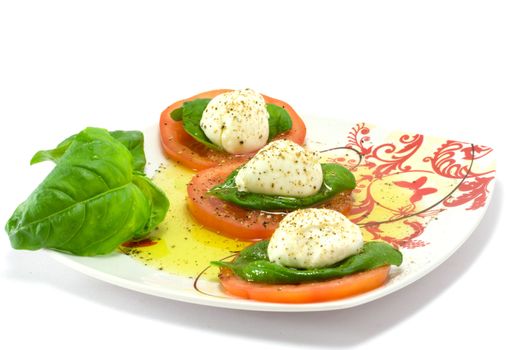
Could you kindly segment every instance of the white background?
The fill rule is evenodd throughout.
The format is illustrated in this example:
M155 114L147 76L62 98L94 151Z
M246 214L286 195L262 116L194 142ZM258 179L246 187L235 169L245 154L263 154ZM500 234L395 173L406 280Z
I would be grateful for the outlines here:
M162 109L174 101L208 89L250 87L289 102L299 112L380 125L494 146L498 157L498 178L495 194L486 216L471 238L443 265L416 283L378 301L347 310L306 314L261 313L219 309L176 302L131 292L87 277L60 265L42 252L12 251L6 234L0 237L0 348L44 347L65 348L212 348L280 349L285 348L382 348L431 349L477 347L525 348L525 253L526 249L525 130L520 124L527 116L527 10L523 1L341 1L190 1L180 6L174 1L88 1L47 1L0 1L0 20L1 224L5 223L18 203L24 200L50 169L51 165L28 166L34 151L53 147L57 142L89 125L115 129L139 129L155 124Z

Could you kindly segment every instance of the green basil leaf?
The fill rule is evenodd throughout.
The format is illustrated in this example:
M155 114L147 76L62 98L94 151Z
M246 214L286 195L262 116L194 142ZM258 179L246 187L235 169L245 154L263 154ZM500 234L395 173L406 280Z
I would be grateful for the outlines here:
M196 140L209 148L219 151L223 150L222 149L210 141L201 128L200 124L203 113L211 99L197 99L195 100L185 102L180 108L173 110L170 114L171 118L176 121L182 121L184 130ZM269 114L269 133L268 142L279 134L289 131L292 127L292 121L287 111L282 107L272 104L267 104L266 108Z
M361 252L351 256L334 265L325 268L309 269L299 269L286 267L270 262L267 253L267 248L270 240L265 240L254 244L242 250L237 258L233 262L215 261L210 263L214 265L231 269L236 275L245 280L252 282L274 284L292 284L317 281L338 278L360 272L374 269L382 266L391 265L399 266L402 262L402 253L385 242L373 241L365 243Z
M74 135L69 137L60 143L55 149L38 151L32 158L30 162L31 165L41 162L50 160L56 163L60 159L70 146L76 135Z
M170 112L170 117L175 121L181 121L183 116L183 107L182 107L175 109Z
M132 154L134 162L134 170L143 174L146 162L146 158L144 152L144 137L142 132L138 131L121 131L119 130L110 132L110 135L123 144ZM67 150L77 135L72 135L60 143L55 149L38 151L32 158L30 164L32 165L44 161L50 160L56 163Z
M216 145L210 141L202 129L200 125L202 115L207 106L211 99L197 99L192 101L184 103L182 107L182 116L183 126L186 132L192 136L196 140L208 147L217 151L222 151L221 147Z
M119 130L110 132L110 135L116 139L128 149L132 155L133 159L133 169L138 172L143 173L146 163L146 159L144 151L144 136L142 132L138 131L126 131Z
M238 191L235 181L239 168L231 173L223 184L217 185L210 189L208 193L218 198L237 205L244 208L259 210L281 210L279 209L291 210L308 207L321 203L331 198L341 192L354 189L356 185L355 176L346 168L338 164L326 163L321 164L323 172L323 183L321 189L316 194L306 197L298 197L280 196L243 192Z
M161 189L159 189L147 176L134 174L132 182L141 189L147 200L149 208L150 216L142 231L134 235L133 240L136 240L142 238L156 227L164 218L169 207L169 200Z
M292 127L292 121L290 117L288 112L283 108L279 106L272 104L267 104L266 107L269 114L269 132L268 141L270 141L274 138L279 134L289 131Z
M56 161L56 166L23 203L19 205L5 226L13 248L35 250L41 248L47 248L79 255L98 255L113 252L122 242L143 237L164 218L168 207L168 201L163 193L148 180L134 169L136 162L129 149L104 129L88 128L70 138L54 152L49 153L49 159Z

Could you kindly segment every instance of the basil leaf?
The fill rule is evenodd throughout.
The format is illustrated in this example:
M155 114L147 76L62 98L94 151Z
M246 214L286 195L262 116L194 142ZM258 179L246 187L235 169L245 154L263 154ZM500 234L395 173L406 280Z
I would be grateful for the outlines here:
M218 146L211 142L201 128L200 124L203 113L211 99L197 99L183 103L182 107L174 110L170 113L171 118L176 121L182 121L184 130L196 140L209 148L219 151L223 150Z
M326 163L321 164L323 173L323 183L319 192L311 196L305 197L299 197L279 196L244 192L238 191L235 181L239 168L231 173L223 184L217 185L208 191L208 193L218 198L232 203L244 208L259 210L278 210L282 209L291 210L313 206L329 199L341 192L354 189L356 185L354 175L346 168L338 164Z
M182 107L175 109L170 112L170 117L175 121L181 121L183 116L183 107Z
M110 135L123 144L132 154L134 162L133 169L143 174L146 161L143 147L144 145L144 137L142 132L138 131L119 131L110 132ZM60 143L55 149L38 151L32 158L30 164L32 165L44 161L50 160L56 163L67 150L77 135L72 135Z
M361 252L351 256L332 266L324 268L310 269L301 269L291 268L270 262L267 253L267 248L270 240L264 240L250 246L241 251L239 255L233 262L215 261L210 263L214 265L231 269L236 275L245 280L252 282L275 284L292 284L324 280L338 278L364 271L370 270L387 265L394 265L399 266L402 262L402 253L385 242L373 241L365 243Z
M189 134L196 140L208 147L217 151L222 151L222 148L216 145L210 141L202 129L200 125L202 115L207 106L211 99L198 99L190 102L184 102L182 109L182 116L183 126L186 132Z
M26 200L19 205L5 226L13 248L35 250L41 248L47 248L79 255L98 255L113 252L122 242L143 237L165 217L169 202L165 195L143 175L139 175L133 166L138 164L131 151L106 130L97 128L88 128L64 141L55 150L37 157L37 162L47 158L56 162L56 166ZM128 142L130 147L135 142Z
M269 132L268 141L270 141L279 134L289 131L292 127L292 121L287 111L283 108L273 104L267 104L266 108L269 114Z
M195 100L185 102L180 108L173 110L170 114L171 118L176 121L182 121L184 130L196 140L209 148L222 152L222 148L211 142L201 128L200 124L203 113L211 99L197 99ZM279 134L289 131L292 127L292 121L287 111L282 107L272 104L267 104L266 108L269 114L269 133L268 142Z
M49 160L56 163L60 159L70 146L72 142L76 135L74 135L69 137L60 143L55 149L38 151L32 158L30 162L30 165Z
M142 132L138 131L124 131L118 130L110 132L110 135L117 140L127 148L130 152L133 158L133 169L138 172L144 173L144 169L146 164L146 159L144 151L144 136Z
M131 238L134 240L140 239L153 230L164 218L168 209L169 205L168 199L162 190L157 187L148 177L141 175L134 174L132 182L141 189L147 200L150 212L150 216L142 231L136 234Z

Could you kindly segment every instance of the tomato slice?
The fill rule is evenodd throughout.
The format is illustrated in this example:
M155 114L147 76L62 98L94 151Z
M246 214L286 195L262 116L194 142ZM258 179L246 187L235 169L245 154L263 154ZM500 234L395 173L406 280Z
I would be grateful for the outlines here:
M310 303L327 301L345 298L372 290L381 286L387 281L390 268L389 266L384 266L375 269L350 275L340 278L325 281L297 284L268 284L251 282L244 280L236 275L229 268L222 268L219 275L220 283L223 289L230 294L242 298L267 302L282 303Z
M187 188L188 194L187 201L189 210L198 222L222 235L246 241L269 238L277 227L279 223L287 213L283 212L271 212L245 209L219 199L206 193L209 189L216 185L224 182L230 173L242 164L240 161L203 170L197 173L188 184ZM352 204L351 191L345 191L337 195L328 201L323 203L318 207L336 210L347 216L351 214Z
M218 95L232 90L221 89L204 92L189 98L178 101L168 107L161 113L160 124L160 133L162 146L168 157L179 162L184 165L195 170L200 170L227 163L245 161L249 159L254 153L239 155L232 155L225 152L221 152L210 149L197 141L184 130L182 121L175 121L170 117L170 113L175 109L181 107L184 102L200 98L212 98ZM281 139L288 139L303 146L305 140L306 130L305 124L291 106L283 101L267 96L263 95L266 102L280 106L287 110L292 120L292 129L286 133L275 136L274 140Z

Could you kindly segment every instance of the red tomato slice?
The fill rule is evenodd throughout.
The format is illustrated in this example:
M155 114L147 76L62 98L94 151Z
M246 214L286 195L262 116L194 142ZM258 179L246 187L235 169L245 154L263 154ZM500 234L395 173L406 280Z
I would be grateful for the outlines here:
M281 220L287 213L261 211L245 209L219 199L206 192L214 186L224 182L230 173L243 163L237 162L200 171L192 179L187 186L188 196L187 201L189 210L198 222L222 235L247 241L267 238L271 236ZM337 195L328 201L323 203L318 207L336 210L347 216L351 214L352 204L351 191L346 191Z
M200 98L212 98L218 95L233 90L219 89L205 92L183 100L176 102L168 107L161 113L160 124L161 143L164 150L170 158L179 162L186 166L195 170L200 170L227 163L245 161L251 157L254 153L239 155L234 155L224 152L219 152L208 148L196 140L185 131L181 121L175 121L170 117L170 113L175 109L181 107L184 102ZM274 140L281 139L288 139L303 146L307 128L302 120L289 104L277 99L263 95L266 102L280 106L287 110L292 120L292 129L286 133L278 135Z
M219 275L221 285L226 292L237 297L267 302L282 303L310 303L327 301L339 299L355 295L366 292L381 286L387 281L390 268L389 266L384 266L375 269L350 275L340 278L325 281L299 284L269 284L249 282L242 279L234 274L230 269L222 268Z

